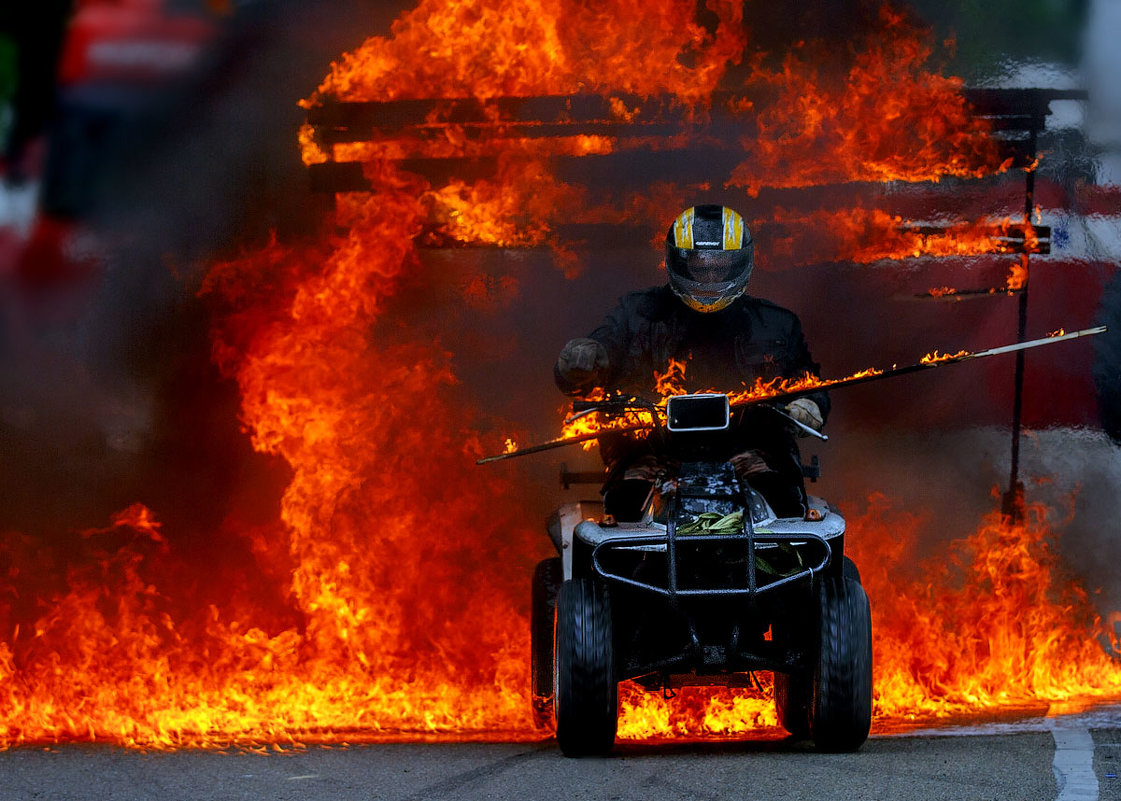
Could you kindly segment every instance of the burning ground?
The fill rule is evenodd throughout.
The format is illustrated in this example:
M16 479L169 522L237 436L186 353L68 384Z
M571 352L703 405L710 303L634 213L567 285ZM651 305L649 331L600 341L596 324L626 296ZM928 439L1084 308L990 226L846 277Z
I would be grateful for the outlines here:
M333 102L453 99L424 106L422 124L331 144L309 127L299 134L305 163L357 163L370 191L338 193L334 207L301 205L298 224L161 281L153 305L170 316L127 334L146 340L121 372L146 375L136 391L84 396L62 380L56 390L106 433L81 466L111 458L103 481L39 487L35 468L5 486L57 505L42 514L17 502L0 538L0 738L5 744L91 740L146 746L443 738L534 739L528 712L528 575L549 550L538 521L555 501L555 461L476 468L476 457L501 450L505 438L550 439L560 426L549 366L562 341L591 327L618 293L659 281L654 241L679 208L704 197L742 208L759 232L760 268L753 290L798 310L829 376L861 369L857 359L912 361L935 345L948 352L1004 343L1015 329L1011 303L904 304L905 316L888 299L966 276L1004 290L1019 258L977 228L1003 231L1022 200L1020 173L962 101L959 81L939 75L926 34L902 10L854 7L854 49L839 57L828 41L790 37L781 47L754 33L739 4L678 2L598 4L595 14L575 3L457 3L429 0L339 59L305 105L310 113ZM1060 507L1029 506L1023 523L1009 524L992 511L990 470L973 466L1004 455L951 435L910 451L916 480L889 482L883 453L915 441L914 430L955 431L1002 424L1011 388L1011 370L955 375L917 378L906 388L839 395L832 433L842 444L821 492L846 509L875 614L877 710L882 720L1121 693L1121 670L1098 639L1112 622L1062 560L1055 531L1071 529ZM763 691L687 693L674 702L625 693L623 737L738 735L775 722ZM500 97L596 97L615 127L540 136L505 117ZM1029 388L1060 372L1070 388L1064 405L1027 400L1028 426L1091 423L1090 356L1073 345L1061 365L1029 372ZM644 172L647 156L671 150L722 152L726 174ZM47 354L60 310L22 307L10 340L12 364L19 335ZM580 245L564 226L602 224L640 234L629 244ZM49 411L8 402L5 425L16 432L51 424ZM933 240L905 227L954 215L973 221ZM1085 312L1057 283L1038 317ZM653 96L674 130L634 135ZM457 103L477 103L484 124L457 122ZM1086 263L1081 286L1100 287L1112 273ZM446 166L466 157L486 171L466 178ZM92 303L119 310L119 300L94 287ZM88 344L69 363L79 378L88 367ZM101 332L82 316L73 343ZM1041 201L1061 205L1060 187L1050 187ZM32 444L14 454L39 465ZM899 497L874 494L891 482ZM932 458L946 469L926 476ZM1046 260L1032 281L1047 281Z

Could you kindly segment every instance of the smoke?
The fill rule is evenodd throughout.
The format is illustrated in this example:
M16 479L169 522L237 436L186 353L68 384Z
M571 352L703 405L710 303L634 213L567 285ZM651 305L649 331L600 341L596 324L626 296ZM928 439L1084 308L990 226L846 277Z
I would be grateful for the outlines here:
M1039 432L1029 438L1025 456L1028 476L1036 480L1036 487L1029 492L1053 509L1053 522L1060 535L1060 550L1075 574L1081 578L1097 609L1103 616L1121 609L1121 580L1112 566L1121 555L1121 545L1114 534L1114 523L1121 514L1121 501L1116 488L1121 485L1121 451L1099 431L1091 429L1057 429Z
M210 259L266 240L272 231L299 236L319 226L330 199L310 194L295 143L303 113L295 101L315 87L332 56L359 43L364 31L387 26L397 8L359 3L257 3L224 24L205 61L192 74L160 90L147 89L139 112L136 98L114 115L112 145L97 139L72 143L89 163L75 157L69 181L97 186L69 216L58 218L48 191L42 224L63 226L60 258L87 266L44 284L27 285L5 275L0 353L0 407L4 429L3 526L42 534L81 528L139 499L155 498L173 519L183 517L195 531L211 529L248 473L270 485L274 468L254 457L238 427L236 387L220 378L210 363L207 313L193 296ZM80 105L112 103L115 95L93 98L77 93L55 123L62 129Z

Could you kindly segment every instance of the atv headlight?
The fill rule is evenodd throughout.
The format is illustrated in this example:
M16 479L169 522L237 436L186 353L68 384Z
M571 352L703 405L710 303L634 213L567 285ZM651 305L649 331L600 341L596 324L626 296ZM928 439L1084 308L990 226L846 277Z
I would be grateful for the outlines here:
M674 395L667 400L667 428L673 432L700 431L716 431L728 429L730 419L730 408L727 396L723 394Z

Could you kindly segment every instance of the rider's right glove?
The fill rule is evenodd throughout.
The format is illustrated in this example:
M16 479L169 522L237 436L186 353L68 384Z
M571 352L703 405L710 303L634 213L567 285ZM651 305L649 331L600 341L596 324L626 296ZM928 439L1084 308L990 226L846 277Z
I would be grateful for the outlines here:
M793 418L799 422L819 432L823 429L824 421L820 409L816 403L808 398L797 398L785 407L785 411Z
M578 338L569 341L562 350L556 362L555 369L558 379L565 384L572 393L580 393L592 389L606 372L609 365L608 355L605 347L598 341L588 338Z

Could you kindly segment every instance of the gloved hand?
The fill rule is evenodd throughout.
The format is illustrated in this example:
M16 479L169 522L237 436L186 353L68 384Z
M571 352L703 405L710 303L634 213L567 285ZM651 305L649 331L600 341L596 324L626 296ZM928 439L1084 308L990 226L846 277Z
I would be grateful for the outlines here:
M786 413L799 422L819 432L823 429L824 422L821 412L817 404L808 398L797 398L785 407ZM803 431L800 436L807 436Z
M729 459L738 477L742 479L764 473L773 472L773 470L767 463L760 452L756 450L747 450L736 455Z
M590 389L597 379L609 366L608 355L604 346L597 341L589 338L578 338L569 341L562 350L556 363L556 371L559 377L570 384L581 389Z

